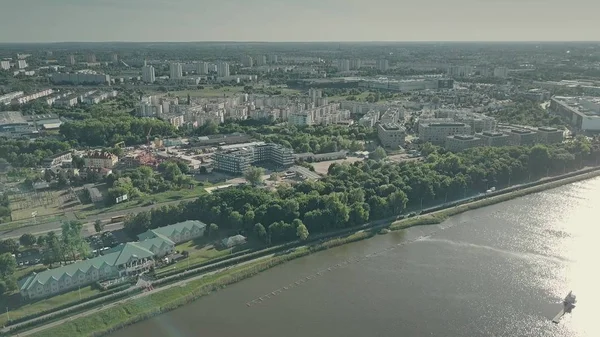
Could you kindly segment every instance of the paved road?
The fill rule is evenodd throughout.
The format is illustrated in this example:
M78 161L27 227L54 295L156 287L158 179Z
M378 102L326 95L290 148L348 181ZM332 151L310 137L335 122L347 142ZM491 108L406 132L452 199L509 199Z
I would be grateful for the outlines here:
M70 316L67 318L52 322L42 326L16 334L16 336L27 336L68 322L75 319L95 314L101 311L109 309L125 302L147 296L153 293L179 286L184 286L189 282L227 270L236 267L256 262L268 258L272 257L276 254L271 254L251 260L203 274L167 285L156 289L155 290L143 292L137 295L120 300L103 306ZM13 326L14 327L18 326L18 324ZM209 269L209 266L205 267Z
M96 233L93 227L93 223L97 220L107 220L115 216L125 215L149 210L156 207L160 207L164 205L170 205L177 204L183 201L189 201L194 198L189 199L185 199L161 203L153 205L136 207L112 212L108 212L87 217L85 221L87 222L83 232L88 236ZM18 228L7 230L2 230L0 225L0 239L13 238L19 238L22 234L29 233L36 235L46 234L47 233L53 231L59 232L61 227L62 221L53 221L51 222L43 222L35 225ZM114 230L122 228L122 223L120 224L107 224L106 229Z

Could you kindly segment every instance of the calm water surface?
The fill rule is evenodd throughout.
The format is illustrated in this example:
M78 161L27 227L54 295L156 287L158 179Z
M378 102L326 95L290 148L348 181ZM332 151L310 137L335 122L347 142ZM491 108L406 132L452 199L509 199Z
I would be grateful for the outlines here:
M117 332L112 337L142 336L147 337L183 337L200 336L223 337L342 336L346 337L385 336L539 336L600 337L600 326L597 322L600 302L600 178L570 185L459 215L438 226L414 228L402 233L393 233L319 253L282 265L176 310ZM561 308L560 301L571 289L578 295L578 306L557 325L549 321ZM247 303L260 297L264 300L248 307Z

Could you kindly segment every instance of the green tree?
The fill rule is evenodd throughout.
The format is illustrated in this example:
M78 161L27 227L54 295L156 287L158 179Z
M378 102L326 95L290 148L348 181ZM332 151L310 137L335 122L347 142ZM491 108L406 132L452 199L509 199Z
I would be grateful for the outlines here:
M262 177L264 174L264 169L258 167L250 166L252 167L248 168L244 174L244 177L251 185L256 186L260 185L262 182Z
M82 258L89 254L89 246L86 241L82 238L81 232L83 228L83 224L78 221L70 221L68 222L63 222L61 227L62 231L62 244L65 251L70 254L73 260L76 260L78 255Z
M307 227L304 225L300 219L294 219L293 223L292 221L292 226L296 227L296 236L302 241L306 240L308 238L309 234Z
M262 241L262 242L267 243L267 232L264 226L260 223L256 223L254 226L254 232L257 238Z
M0 278L5 279L8 277L11 277L14 273L16 269L17 265L15 258L13 257L11 253L4 253L0 255Z
M25 233L19 238L19 242L22 246L29 247L35 245L36 241L36 237L33 235L29 233Z
M369 156L369 158L374 160L378 161L382 160L387 157L387 154L385 150L381 147L377 147Z
M0 254L3 253L14 253L18 251L19 246L18 242L11 238L0 241Z
M103 231L104 229L104 225L102 221L103 220L97 219L94 223L94 228L97 234Z

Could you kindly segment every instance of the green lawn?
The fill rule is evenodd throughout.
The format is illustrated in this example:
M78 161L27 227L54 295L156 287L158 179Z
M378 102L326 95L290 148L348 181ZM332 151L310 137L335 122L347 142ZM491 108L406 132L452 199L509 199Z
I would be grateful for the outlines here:
M347 100L347 97L352 95L342 95L340 96L329 96L328 99L330 102L333 101L338 101ZM355 95L357 101L363 101L367 98L366 97L372 92L366 91L359 94L360 95Z
M231 249L221 250L217 250L213 245L204 243L204 240L200 239L201 240L192 240L180 244L175 247L175 250L180 251L186 251L189 253L189 257L180 261L173 265L169 265L156 270L156 274L158 275L169 271L182 269L202 263L212 259L224 256L231 254Z
M100 291L89 286L81 288L80 291L76 290L56 296L30 303L20 304L20 295L16 293L10 296L3 296L0 302L0 306L4 308L8 307L9 311L8 314L12 320L22 317L38 313L59 306L72 302L78 301L80 298L86 298L98 294ZM0 326L3 326L7 320L7 315L5 314L0 316Z
M175 97L186 98L188 94L192 97L196 98L201 97L211 98L220 97L231 97L244 91L244 86L227 86L215 89L212 85L206 85L203 89L189 90L169 91L167 94Z

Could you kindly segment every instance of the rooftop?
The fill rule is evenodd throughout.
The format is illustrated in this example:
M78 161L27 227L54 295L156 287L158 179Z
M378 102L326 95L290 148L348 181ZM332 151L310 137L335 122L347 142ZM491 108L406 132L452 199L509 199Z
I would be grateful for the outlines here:
M540 131L549 132L553 132L560 131L556 128L550 127L539 127L538 130Z
M467 140L471 140L480 139L471 135L451 135L453 136L448 136L448 138L452 138L454 139L466 141Z
M466 126L466 124L458 122L454 123L450 122L442 123L437 123L433 122L435 123L427 123L421 124L421 126L436 127L462 127Z
M381 128L388 131L400 131L405 129L397 123L386 123L384 124L380 124Z
M21 113L22 112L16 111L2 111L4 112L0 112L0 125L21 124L27 124L27 122Z
M481 133L481 135L489 137L500 137L507 136L506 134L499 132L497 132L485 131Z

